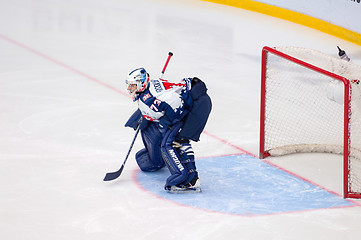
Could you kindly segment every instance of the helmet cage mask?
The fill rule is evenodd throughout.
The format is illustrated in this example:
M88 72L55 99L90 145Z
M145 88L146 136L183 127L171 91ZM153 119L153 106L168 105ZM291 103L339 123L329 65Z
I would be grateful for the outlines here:
M144 91L147 86L149 82L149 75L144 68L138 68L129 73L128 78L127 76L126 83L127 89L130 95L134 98L136 94L141 92ZM135 91L131 92L129 89L129 85L135 84L136 86L136 87Z

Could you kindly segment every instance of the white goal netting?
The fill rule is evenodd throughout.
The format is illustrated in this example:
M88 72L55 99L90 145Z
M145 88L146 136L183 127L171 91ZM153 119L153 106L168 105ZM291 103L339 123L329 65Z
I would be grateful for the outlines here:
M357 85L357 80L361 80L361 67L341 59L324 54L315 50L295 47L277 47L276 50L287 55L292 58L273 52L267 52L267 58L263 63L265 67L264 80L264 114L263 118L264 132L264 151L273 156L299 152L322 152L344 154L345 163L345 180L348 193L361 194L361 83ZM348 150L344 152L344 145Z

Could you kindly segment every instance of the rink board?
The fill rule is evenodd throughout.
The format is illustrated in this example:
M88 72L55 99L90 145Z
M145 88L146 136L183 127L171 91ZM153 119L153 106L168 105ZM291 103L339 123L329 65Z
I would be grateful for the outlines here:
M354 203L300 178L271 165L266 162L244 153L243 155L227 156L207 158L197 160L197 167L202 183L202 192L197 194L172 194L163 190L165 181L169 174L167 167L161 170L153 173L137 172L136 178L139 184L145 189L160 197L177 203L183 205L214 212L251 216L256 215L263 215L320 209L345 207L354 206Z

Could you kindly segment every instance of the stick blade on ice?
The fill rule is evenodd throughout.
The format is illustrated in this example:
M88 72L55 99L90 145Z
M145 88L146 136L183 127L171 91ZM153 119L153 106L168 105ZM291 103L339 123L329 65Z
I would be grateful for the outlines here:
M119 177L120 176L124 166L123 164L122 166L118 171L114 172L107 173L104 178L103 181L110 181L115 179Z

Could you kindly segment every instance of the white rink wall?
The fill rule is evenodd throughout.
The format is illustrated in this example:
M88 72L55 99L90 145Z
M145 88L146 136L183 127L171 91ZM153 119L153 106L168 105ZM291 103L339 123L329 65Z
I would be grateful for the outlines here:
M361 25L359 24L361 21L361 0L324 0L310 1L288 0L202 0L220 4L232 6L282 19L314 29L355 44L361 46Z
M339 26L358 33L361 33L361 0L321 0L311 1L289 0L257 0L255 1L283 8L311 16L328 22Z

